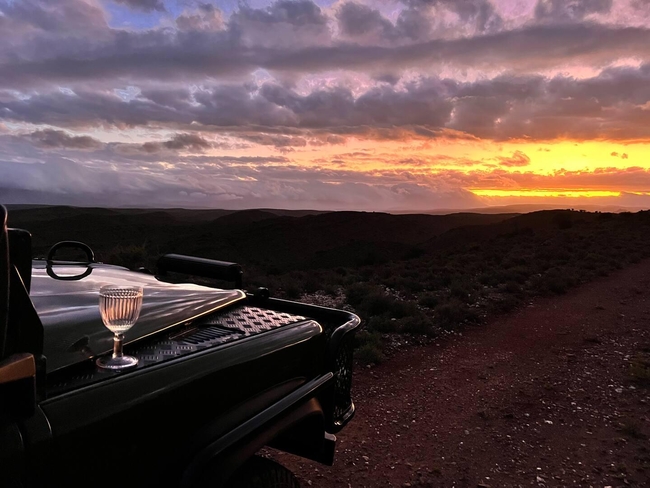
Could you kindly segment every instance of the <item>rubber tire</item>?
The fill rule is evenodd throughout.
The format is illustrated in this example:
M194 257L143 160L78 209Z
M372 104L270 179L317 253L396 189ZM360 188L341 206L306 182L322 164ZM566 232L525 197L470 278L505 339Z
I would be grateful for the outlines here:
M300 484L294 474L286 468L278 463L269 459L257 456L254 456L244 464L227 484L227 488L300 488Z

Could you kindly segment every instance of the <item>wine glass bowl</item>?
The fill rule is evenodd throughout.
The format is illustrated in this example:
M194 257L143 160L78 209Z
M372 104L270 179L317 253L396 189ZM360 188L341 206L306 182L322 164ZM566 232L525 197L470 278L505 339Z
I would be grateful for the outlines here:
M103 323L114 335L114 346L112 356L99 358L96 362L98 367L111 370L119 370L137 366L138 358L123 355L122 348L124 338L123 334L133 326L139 317L143 299L143 288L139 286L106 285L100 288L99 295L99 308Z

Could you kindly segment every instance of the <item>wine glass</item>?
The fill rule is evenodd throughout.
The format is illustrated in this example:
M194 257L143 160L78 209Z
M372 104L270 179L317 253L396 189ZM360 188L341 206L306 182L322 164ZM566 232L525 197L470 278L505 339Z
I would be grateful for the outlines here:
M114 335L114 346L112 356L97 358L96 365L102 369L117 370L138 366L138 358L123 355L123 334L133 326L139 317L143 299L143 288L139 286L106 285L100 288L99 297L99 307L103 323Z

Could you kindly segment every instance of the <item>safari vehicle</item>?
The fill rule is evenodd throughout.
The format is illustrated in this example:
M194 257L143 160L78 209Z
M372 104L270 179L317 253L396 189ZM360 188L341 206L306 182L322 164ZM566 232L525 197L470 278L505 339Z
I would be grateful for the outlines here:
M75 241L55 244L45 259L31 260L31 235L26 231L7 228L7 211L0 205L0 487L59 486L298 487L295 477L280 465L255 455L262 446L270 446L329 465L333 463L336 435L354 415L354 406L350 396L353 336L360 319L352 313L271 298L265 290L250 294L241 291L241 267L235 264L169 254L159 259L157 275L95 262L91 248ZM98 288L106 283L143 285L144 295L139 321L125 333L124 352L138 358L138 365L125 371L103 371L94 360L110 354L113 334L103 325L98 304ZM216 288L189 283L189 276L231 281L235 288ZM76 262L56 260L66 246L82 251L86 257Z

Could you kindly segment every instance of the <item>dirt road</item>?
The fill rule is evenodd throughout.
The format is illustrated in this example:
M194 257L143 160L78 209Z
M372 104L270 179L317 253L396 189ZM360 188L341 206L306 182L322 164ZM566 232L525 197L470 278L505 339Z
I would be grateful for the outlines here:
M340 434L335 465L329 468L281 453L276 456L299 476L304 487L437 487L584 486L589 487L650 486L650 388L633 382L629 366L641 354L650 353L650 260L589 284L560 297L536 299L525 308L480 327L464 329L463 334L402 351L384 365L356 372L354 394L358 415Z

